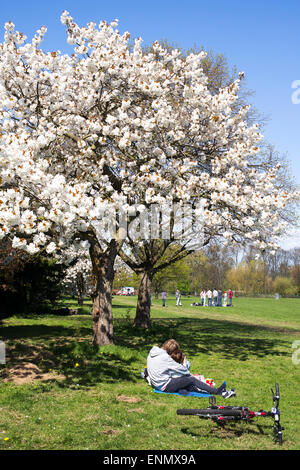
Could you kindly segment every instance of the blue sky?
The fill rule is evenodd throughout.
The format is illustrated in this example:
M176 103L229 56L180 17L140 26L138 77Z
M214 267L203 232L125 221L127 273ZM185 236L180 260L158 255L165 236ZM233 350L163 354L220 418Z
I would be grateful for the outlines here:
M247 80L247 87L256 93L251 100L253 104L258 110L269 118L264 134L267 140L280 152L286 155L290 162L292 172L300 186L300 35L299 31L300 7L300 0L247 0L243 3L239 0L215 0L211 2L207 0L153 0L149 1L141 0L54 0L47 2L39 0L14 0L10 2L0 0L0 39L2 43L5 22L10 20L14 22L17 29L31 38L43 24L48 29L43 48L47 50L56 50L67 51L64 26L60 22L60 14L65 8L79 25L84 25L90 21L95 21L119 19L119 32L129 31L132 38L140 36L146 45L155 40L164 38L186 49L195 45L225 55L231 65L244 72ZM292 83L299 79L298 89L292 89ZM299 104L293 103L292 96L295 91Z

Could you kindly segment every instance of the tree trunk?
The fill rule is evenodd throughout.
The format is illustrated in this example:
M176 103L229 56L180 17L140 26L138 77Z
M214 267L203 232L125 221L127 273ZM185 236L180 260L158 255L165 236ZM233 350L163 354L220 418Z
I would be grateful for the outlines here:
M151 292L152 274L146 271L140 274L140 280L138 292L137 308L136 309L135 326L143 328L150 328L150 318L151 296Z
M94 345L105 345L114 343L113 338L112 306L112 284L111 280L107 278L104 272L98 275L96 292L93 297L92 315L93 325L93 339L92 341ZM103 271L105 271L104 267Z
M76 280L77 292L78 305L82 306L83 305L84 293L85 289L84 282L84 277L82 273L83 272L78 272L76 276Z
M96 287L93 296L92 316L93 324L93 339L92 341L94 345L110 345L114 344L113 335L112 306L112 288L114 276L114 264L117 253L116 244L111 242L107 249L103 252L97 243L89 247L93 267L93 271L96 281Z

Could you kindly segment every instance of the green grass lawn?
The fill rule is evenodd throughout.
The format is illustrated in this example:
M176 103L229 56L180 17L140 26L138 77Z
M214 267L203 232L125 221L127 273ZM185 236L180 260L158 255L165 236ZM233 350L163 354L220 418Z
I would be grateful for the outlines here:
M279 449L273 441L272 420L260 418L250 423L227 424L224 429L214 423L191 416L177 416L177 408L206 408L209 400L157 394L139 377L150 348L172 337L177 339L191 363L192 372L214 378L217 386L225 379L229 387L236 388L237 397L230 400L217 398L217 403L243 405L258 409L270 410L272 405L271 389L277 380L280 386L281 398L280 408L284 442L281 450L300 449L300 434L299 365L293 362L293 343L300 340L300 299L234 299L233 308L191 307L194 298L183 298L181 307L175 307L175 298L167 298L167 306L162 309L160 300L153 300L151 328L146 331L134 329L132 320L135 313L136 297L113 297L115 345L98 348L91 347L91 331L90 304L87 300L77 316L34 315L25 317L13 317L3 321L0 337L6 342L7 364L0 368L0 449L65 450L82 449L101 450L212 450ZM43 373L51 374L47 381L36 380L22 385L4 381L8 369L26 362L36 364ZM77 306L71 301L65 301L66 305Z

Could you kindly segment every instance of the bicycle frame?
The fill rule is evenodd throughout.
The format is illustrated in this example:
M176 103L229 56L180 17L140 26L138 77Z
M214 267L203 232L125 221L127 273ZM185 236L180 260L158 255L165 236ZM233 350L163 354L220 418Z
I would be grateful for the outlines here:
M248 421L257 417L270 417L274 419L273 431L274 433L274 440L279 442L280 446L282 443L282 432L284 429L280 423L280 418L279 403L280 399L279 386L276 382L275 387L275 392L271 389L273 397L273 408L269 411L262 410L256 411L251 411L248 407L224 406L216 405L216 397L214 396L209 398L209 405L206 409L184 410L177 410L177 414L195 415L201 418L210 419L222 425L223 425L228 421L235 421L239 420Z

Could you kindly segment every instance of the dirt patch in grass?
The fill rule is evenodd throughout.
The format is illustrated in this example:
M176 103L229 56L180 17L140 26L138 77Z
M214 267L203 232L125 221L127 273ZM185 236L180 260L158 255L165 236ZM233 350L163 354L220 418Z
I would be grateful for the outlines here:
M53 353L48 350L46 345L42 344L38 345L29 343L21 340L19 341L15 341L13 345L9 340L6 347L7 361L12 366L19 364L21 362L30 362L36 364L41 364L45 367L51 368L56 366L59 362Z
M11 382L17 385L21 385L31 383L37 380L45 381L52 380L63 380L66 378L62 375L56 374L51 372L47 373L43 373L36 364L29 362L22 362L14 366L9 369L4 369L1 373L0 379L1 377L4 382Z
M99 431L99 434L102 435L108 436L112 436L119 433L121 431L112 429L106 429L108 430Z
M117 401L121 401L129 403L137 403L143 400L139 399L141 398L134 397L130 397L122 395L120 395L116 397Z
M18 385L28 384L38 380L42 381L57 380L63 380L66 378L64 375L56 373L52 370L58 363L58 361L54 354L47 350L44 345L35 345L29 344L21 340L12 345L8 343L7 354L7 363L5 368L0 371L0 379L4 382L11 382Z
M129 408L128 413L144 413L144 409L142 408L135 408L134 409L130 409Z

